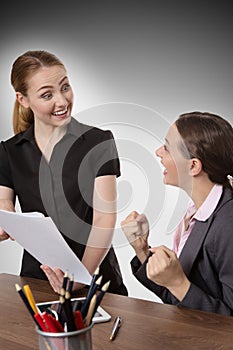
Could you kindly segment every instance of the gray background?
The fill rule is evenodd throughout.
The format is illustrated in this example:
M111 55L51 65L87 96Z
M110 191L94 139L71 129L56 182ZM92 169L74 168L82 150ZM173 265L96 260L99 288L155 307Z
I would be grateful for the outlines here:
M171 247L173 228L187 202L186 198L174 188L164 189L158 163L154 156L154 150L160 143L169 124L181 113L194 110L209 111L222 115L232 123L233 98L232 41L233 35L232 6L230 1L138 1L119 0L115 1L66 1L61 4L56 1L21 1L17 3L8 1L5 10L1 9L0 40L0 84L1 88L0 119L0 139L4 140L12 135L12 114L14 99L14 93L9 80L11 66L16 57L30 49L44 49L54 53L65 63L76 97L74 111L75 117L81 121L112 129L117 143L122 164L122 176L118 179L119 193L119 213L114 243L122 269L123 274L131 296L156 300L152 294L139 285L131 275L129 261L133 254L119 229L119 222L132 210L145 211L149 218L152 228L151 245L164 243ZM21 249L15 242L3 242L0 246L0 272L18 273Z

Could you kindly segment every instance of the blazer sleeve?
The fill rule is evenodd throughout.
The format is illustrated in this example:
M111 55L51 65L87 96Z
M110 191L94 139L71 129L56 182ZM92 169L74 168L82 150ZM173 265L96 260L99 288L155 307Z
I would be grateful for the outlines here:
M179 302L177 298L176 298L171 294L167 288L158 285L147 278L146 269L146 265L148 261L148 259L151 255L151 252L150 254L146 260L142 265L136 255L131 261L131 266L132 272L136 279L144 286L159 297L164 303L169 304L175 304Z

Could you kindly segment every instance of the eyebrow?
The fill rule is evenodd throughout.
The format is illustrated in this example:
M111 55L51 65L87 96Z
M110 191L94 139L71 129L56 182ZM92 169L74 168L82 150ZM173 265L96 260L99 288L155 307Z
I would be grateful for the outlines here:
M53 86L47 85L45 86L43 86L39 88L36 92L38 92L43 89L49 89L53 88ZM69 78L66 76L64 78L63 77L59 83L60 86L64 81L65 80Z

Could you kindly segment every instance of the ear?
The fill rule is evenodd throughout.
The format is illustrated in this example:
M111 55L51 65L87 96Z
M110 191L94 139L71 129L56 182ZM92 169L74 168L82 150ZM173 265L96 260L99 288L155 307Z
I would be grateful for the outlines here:
M21 93L20 92L16 92L16 98L20 105L21 105L25 108L29 108L29 105L28 98Z
M202 165L201 161L197 158L193 158L191 159L190 160L190 164L189 175L194 176L196 176L200 174L202 170Z

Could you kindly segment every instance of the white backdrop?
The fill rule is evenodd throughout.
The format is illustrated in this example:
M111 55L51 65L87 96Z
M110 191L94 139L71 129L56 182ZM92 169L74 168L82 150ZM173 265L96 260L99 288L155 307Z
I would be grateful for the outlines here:
M196 110L213 112L223 116L232 122L233 101L232 96L233 89L232 50L233 22L231 16L231 2L227 1L211 3L204 1L197 2L177 1L172 4L162 1L132 1L128 0L108 1L70 1L67 7L52 1L44 4L41 0L35 14L34 4L28 3L26 7L16 3L7 2L6 8L1 10L2 15L0 37L1 46L0 55L0 81L1 85L0 122L0 139L4 140L13 135L12 126L12 114L14 99L14 93L9 80L11 66L16 57L28 49L44 49L52 52L62 59L66 66L76 97L73 115L80 121L112 130L117 143L121 164L121 175L118 179L119 200L118 217L113 243L115 247L130 296L159 300L138 283L131 274L129 262L133 255L119 228L121 220L132 210L147 213L151 226L150 245L165 244L172 247L172 230L179 219L187 203L187 198L176 189L163 186L161 168L153 152L163 141L167 127L180 113ZM22 251L16 242L9 241L0 243L0 272L5 272L18 274Z

